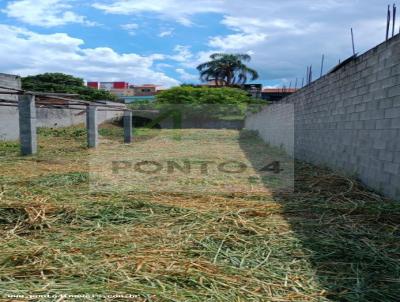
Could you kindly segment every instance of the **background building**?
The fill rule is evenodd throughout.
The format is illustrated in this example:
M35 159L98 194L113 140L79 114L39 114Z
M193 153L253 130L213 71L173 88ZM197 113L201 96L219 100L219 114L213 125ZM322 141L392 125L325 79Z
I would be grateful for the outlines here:
M99 82L87 82L87 86L95 89L99 89Z
M261 96L263 100L270 102L276 102L284 98L285 97L290 95L298 90L298 89L278 88L269 88L267 89L263 89L261 93Z
M95 89L99 89L106 90L116 96L121 100L122 100L126 103L129 103L141 100L154 100L157 93L157 85L152 84L136 85L129 84L128 82L87 82L87 86Z
M152 84L146 84L142 85L131 85L130 88L134 89L134 95L137 96L155 96L157 91L157 86Z
M244 84L243 86L242 84L242 89L243 89L249 93L253 98L261 98L262 96L262 84Z
M130 96L134 96L135 94L134 89L128 88L120 89L116 89L114 88L109 90L110 93L113 94L118 97Z
M118 97L121 100L126 103L131 103L137 101L148 100L150 101L155 99L156 94L160 91L157 85L151 84L135 85L124 82L87 82L87 86L96 89L101 89L106 90ZM297 91L297 89L289 88L269 88L263 89L261 84L245 84L237 87L246 91L254 98L262 99L269 102L276 102ZM194 85L194 87L217 87L215 81L211 81L207 83L198 85Z

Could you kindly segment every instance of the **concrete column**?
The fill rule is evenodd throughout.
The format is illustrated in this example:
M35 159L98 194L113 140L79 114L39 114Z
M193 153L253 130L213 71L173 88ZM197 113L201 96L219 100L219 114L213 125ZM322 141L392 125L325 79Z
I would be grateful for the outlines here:
M124 132L124 142L127 143L131 143L133 139L133 135L132 133L133 129L132 120L132 112L125 109L123 118Z
M97 114L97 110L96 106L92 106L88 105L86 111L86 120L87 136L87 140L88 148L96 148L98 144L98 131Z
M20 95L18 104L19 112L19 127L21 150L21 155L31 155L37 153L37 142L36 119L35 96L29 95Z

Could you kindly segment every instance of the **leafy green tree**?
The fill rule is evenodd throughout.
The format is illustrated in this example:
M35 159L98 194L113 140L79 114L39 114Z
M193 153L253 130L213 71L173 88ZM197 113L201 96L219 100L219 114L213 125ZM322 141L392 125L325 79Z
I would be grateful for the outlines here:
M81 97L79 98L90 101L101 100L107 100L116 101L116 97L107 91L94 89L90 87L85 86L83 80L66 74L60 73L46 73L38 75L23 77L22 80L22 88L25 90L41 92L66 93L77 94Z
M243 118L249 108L256 105L255 100L248 95L246 91L240 89L224 87L222 88L195 87L186 86L184 87L175 87L164 91L157 95L156 103L154 105L160 109L165 109L178 108L185 113L186 116L192 116L208 118L220 118L224 119L236 117L237 118Z
M217 86L233 86L247 83L248 78L252 81L257 79L259 76L256 70L249 68L245 63L250 61L251 59L250 55L246 54L233 54L215 53L210 56L211 61L200 64L197 68L200 73L200 79L205 82L214 80Z

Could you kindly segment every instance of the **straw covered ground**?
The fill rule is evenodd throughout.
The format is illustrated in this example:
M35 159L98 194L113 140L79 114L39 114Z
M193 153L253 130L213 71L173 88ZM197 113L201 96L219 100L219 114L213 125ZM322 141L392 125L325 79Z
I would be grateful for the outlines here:
M160 130L137 131L135 142L128 146L121 143L122 130L108 125L101 130L102 144L96 152L85 149L85 131L79 127L39 131L39 154L32 157L20 157L17 143L0 143L0 301L301 301L400 301L400 203L388 200L362 187L357 180L300 162L295 163L294 191L291 179L293 164L275 149L265 145L252 133L229 130L177 130ZM117 185L125 178L137 176L132 170L127 174L117 175L119 181L102 191L105 180L110 181L113 173L102 170L117 152L125 162L135 154L141 154L149 161L165 162L169 157L178 160L212 161L208 176L200 170L182 172L178 169L174 177L162 170L159 174L143 174L143 181L136 177L134 187ZM214 165L233 158L248 168L240 173L218 173ZM258 171L273 160L281 162L281 171Z

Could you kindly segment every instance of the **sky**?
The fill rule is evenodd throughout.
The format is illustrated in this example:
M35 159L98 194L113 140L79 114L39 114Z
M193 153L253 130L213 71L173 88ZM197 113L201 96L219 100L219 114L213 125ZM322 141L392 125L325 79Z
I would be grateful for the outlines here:
M296 77L300 84L306 72L306 66L312 65L315 77L320 75L321 57L325 55L324 73L352 54L350 28L354 29L356 52L361 53L382 42L385 36L387 2L379 0L184 0L0 0L0 72L25 76L48 72L61 72L80 77L88 81L125 81L135 84L153 83L165 87L175 86L184 83L199 83L197 65L208 60L211 53L247 53L253 56L249 66L259 71L260 77L255 83L262 83L265 87L294 86Z

